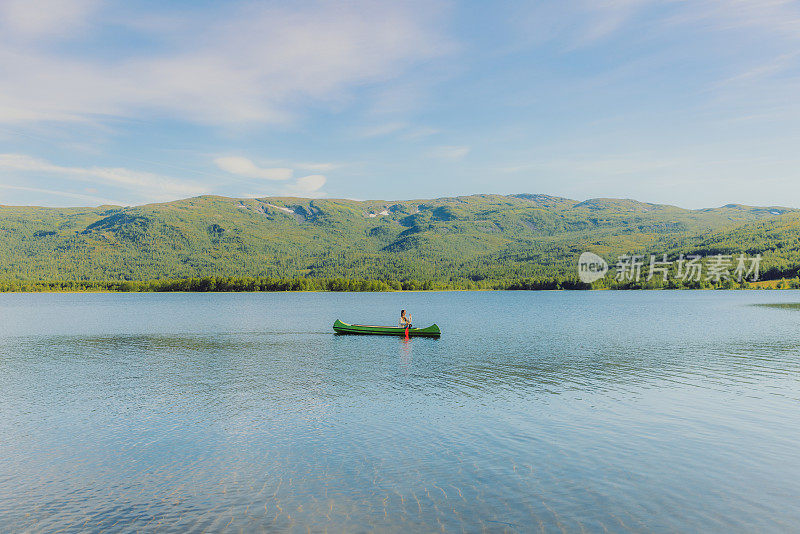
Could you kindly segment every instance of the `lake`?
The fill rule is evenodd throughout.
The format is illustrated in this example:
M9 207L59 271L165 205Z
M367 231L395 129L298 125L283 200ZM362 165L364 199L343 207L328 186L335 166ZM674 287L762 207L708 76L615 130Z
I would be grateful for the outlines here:
M0 294L0 531L57 531L349 531L525 531L792 531L800 522L800 311L797 291L599 291L591 292L526 292L171 294ZM401 307L411 311L415 326L440 325L441 339L333 335L331 325L337 317L351 323L395 324Z

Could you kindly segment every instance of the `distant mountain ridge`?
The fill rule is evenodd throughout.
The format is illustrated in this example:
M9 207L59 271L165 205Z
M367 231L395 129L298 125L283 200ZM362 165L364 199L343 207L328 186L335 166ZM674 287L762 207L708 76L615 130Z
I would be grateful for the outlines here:
M588 249L610 259L624 253L677 253L695 251L710 253L762 253L766 270L792 273L800 263L800 210L780 206L759 207L731 204L716 208L694 210L627 199L599 198L581 201L541 194L510 195L481 195L397 201L271 197L249 199L203 196L171 202L128 207L60 208L0 206L0 278L30 280L127 280L211 276L332 277L404 280L476 281L531 277L566 276L573 274L576 257Z

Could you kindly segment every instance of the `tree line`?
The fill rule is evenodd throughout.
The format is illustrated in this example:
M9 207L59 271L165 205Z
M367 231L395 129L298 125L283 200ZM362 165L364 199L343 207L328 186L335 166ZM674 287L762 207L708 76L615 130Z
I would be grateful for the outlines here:
M575 290L698 289L748 289L761 286L744 281L740 282L730 279L717 282L705 280L685 281L672 279L665 282L659 279L632 281L618 281L610 277L588 284L572 278L560 277L484 280L474 280L466 278L443 282L427 280L381 280L334 278L286 278L209 276L196 278L133 281L60 280L44 281L0 280L0 292L278 292L301 291L341 292L433 291L452 290ZM782 279L763 287L800 289L800 277Z

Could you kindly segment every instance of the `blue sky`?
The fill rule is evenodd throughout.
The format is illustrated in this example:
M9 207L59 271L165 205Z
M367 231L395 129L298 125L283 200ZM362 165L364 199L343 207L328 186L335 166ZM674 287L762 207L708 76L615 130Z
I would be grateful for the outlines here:
M76 205L141 204L211 193L235 197L277 195L369 199L409 199L481 193L545 193L573 198L624 197L696 208L730 203L800 206L800 2L773 0L602 0L534 2L178 2L87 0L3 0L0 4L0 204Z

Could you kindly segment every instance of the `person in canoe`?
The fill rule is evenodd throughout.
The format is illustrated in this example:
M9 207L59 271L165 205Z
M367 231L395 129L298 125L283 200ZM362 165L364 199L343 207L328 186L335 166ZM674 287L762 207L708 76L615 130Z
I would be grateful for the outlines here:
M399 326L402 328L407 329L411 327L412 326L411 317L410 315L406 315L406 310L401 310L401 312L399 322Z

